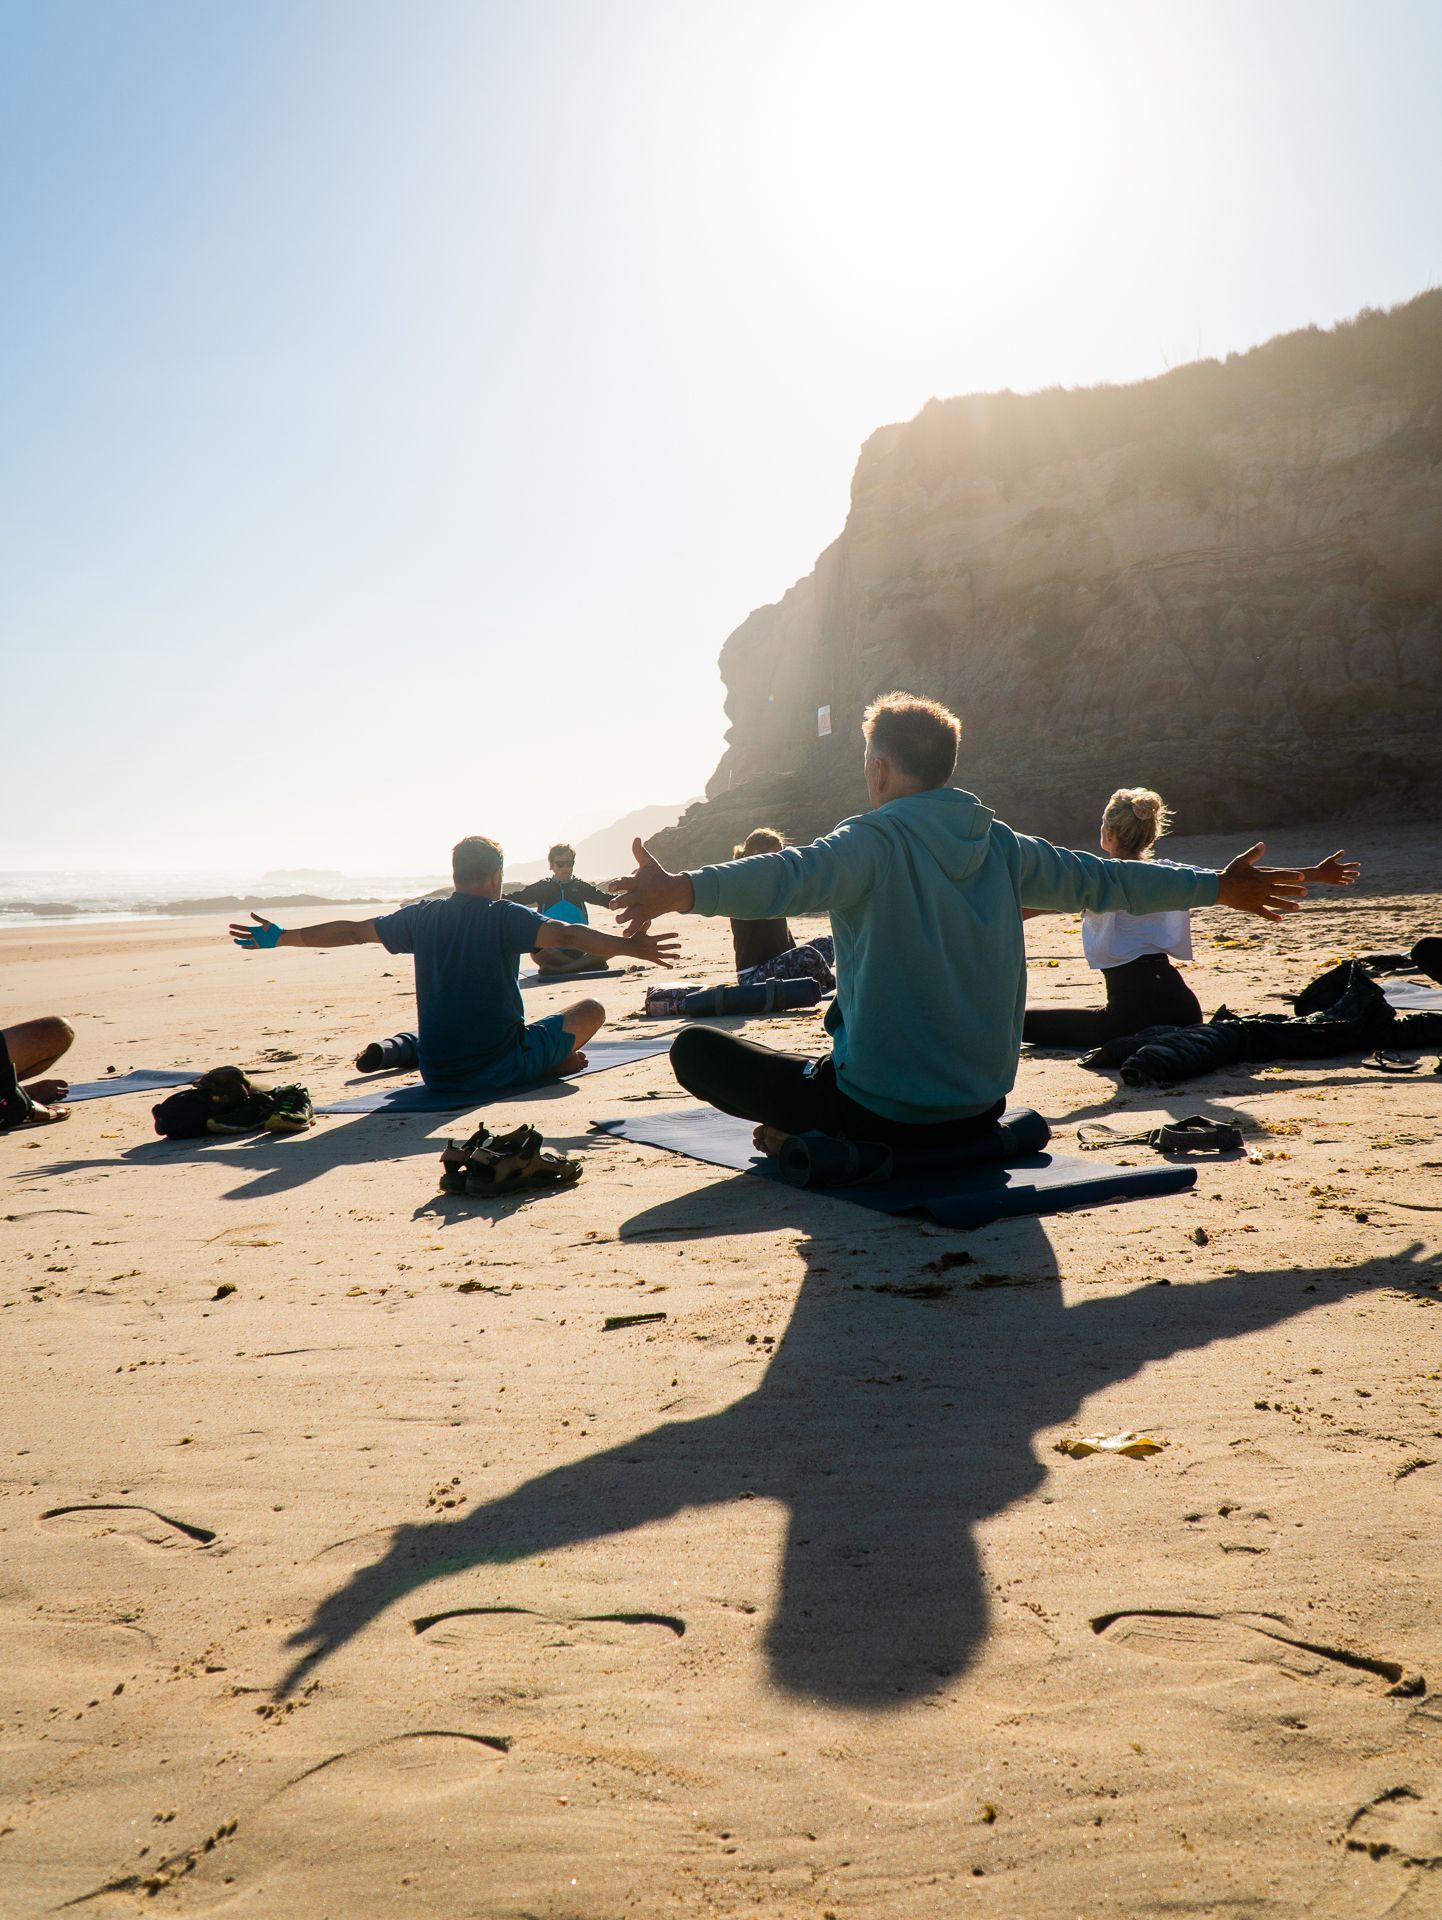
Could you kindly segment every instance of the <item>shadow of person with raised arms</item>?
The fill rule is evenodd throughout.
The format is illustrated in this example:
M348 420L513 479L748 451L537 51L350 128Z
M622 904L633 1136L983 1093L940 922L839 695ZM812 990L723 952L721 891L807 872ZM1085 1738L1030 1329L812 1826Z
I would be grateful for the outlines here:
M937 1690L973 1660L989 1620L974 1529L1035 1490L1045 1478L1034 1436L1072 1418L1087 1397L1177 1353L1261 1330L1343 1296L1439 1274L1437 1258L1419 1259L1420 1249L1353 1267L1247 1272L1164 1290L1151 1285L1067 1306L1044 1229L1031 1219L1005 1228L1001 1256L1024 1285L956 1291L936 1303L860 1290L813 1251L789 1324L757 1388L715 1415L659 1425L633 1440L541 1475L458 1518L397 1527L386 1553L327 1598L289 1644L302 1650L280 1685L285 1694L389 1607L437 1578L639 1528L689 1510L749 1496L772 1498L790 1509L779 1594L765 1644L774 1680L784 1691L841 1706L885 1709ZM634 1217L622 1235L695 1239L741 1178ZM769 1193L749 1210L752 1230L776 1226Z

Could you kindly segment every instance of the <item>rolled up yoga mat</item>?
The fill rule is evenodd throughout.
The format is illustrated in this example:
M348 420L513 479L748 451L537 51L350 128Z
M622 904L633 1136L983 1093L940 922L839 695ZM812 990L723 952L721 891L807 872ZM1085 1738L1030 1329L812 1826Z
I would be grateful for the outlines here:
M879 1143L857 1143L814 1132L791 1136L776 1163L783 1179L791 1185L810 1189L886 1182L901 1177L943 1173L952 1169L1002 1163L1044 1150L1051 1137L1049 1124L1034 1110L1020 1109L1006 1115L982 1139L921 1150L895 1149Z
M816 980L808 978L761 982L751 985L729 985L699 990L687 995L680 1010L689 1018L722 1015L754 1015L805 1009L816 1006L822 998L822 989Z
M418 1064L417 1039L413 1033L402 1033L368 1045L357 1058L357 1068L363 1072L396 1071L413 1070Z

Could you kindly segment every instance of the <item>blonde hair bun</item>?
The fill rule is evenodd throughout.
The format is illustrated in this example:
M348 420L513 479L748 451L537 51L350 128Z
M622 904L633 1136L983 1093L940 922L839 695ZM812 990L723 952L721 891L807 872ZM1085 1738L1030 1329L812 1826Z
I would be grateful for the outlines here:
M785 837L779 830L769 827L759 827L749 832L744 841L734 847L733 858L739 859L765 853L780 851L786 846Z
M1104 811L1102 823L1125 853L1132 857L1140 857L1171 830L1174 817L1158 793L1150 788L1118 789L1111 797Z

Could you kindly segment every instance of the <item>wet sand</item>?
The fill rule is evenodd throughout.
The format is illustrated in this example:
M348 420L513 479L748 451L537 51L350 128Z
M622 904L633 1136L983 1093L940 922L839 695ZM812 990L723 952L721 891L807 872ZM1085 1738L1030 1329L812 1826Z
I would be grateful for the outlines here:
M1134 1128L1193 1111L1244 1123L1249 1157L1203 1169L1192 1194L955 1234L587 1134L588 1122L675 1098L664 1057L501 1103L492 1124L528 1118L587 1165L576 1191L484 1205L437 1193L444 1116L331 1118L298 1139L159 1143L143 1096L79 1105L67 1125L0 1141L0 1912L264 1916L863 1917L1259 1915L1411 1920L1442 1912L1442 1343L1442 1089L1428 1056L1418 1077L1385 1079L1351 1061L1228 1073L1167 1096L1117 1085L1056 1056L1024 1059L1015 1099L1047 1114L1064 1151L1087 1118ZM358 1045L408 1022L407 968L377 949L239 955L211 920L0 934L3 1018L63 1012L79 1036L63 1072L265 1061L325 1099L345 1091ZM1334 958L1442 930L1442 845L1411 829L1276 835L1274 853L1322 855L1342 839L1368 862L1359 890L1319 896L1287 927L1199 914L1193 982L1204 1004L1267 1012ZM1072 919L1030 926L1035 1001L1093 1001ZM632 1033L648 973L526 994L535 1015L595 992ZM1132 1428L1166 1440L1152 1460L1058 1453L1065 1436ZM725 926L685 922L686 978L725 977ZM769 1044L808 1046L819 1024L809 1016L751 1024ZM1175 842L1175 857L1222 857L1222 843ZM604 1332L606 1318L643 1311L666 1320Z

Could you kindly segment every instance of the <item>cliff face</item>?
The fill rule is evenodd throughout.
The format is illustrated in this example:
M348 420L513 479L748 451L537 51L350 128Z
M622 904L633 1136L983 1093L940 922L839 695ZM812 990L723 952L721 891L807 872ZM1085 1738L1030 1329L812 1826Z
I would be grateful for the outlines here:
M869 698L895 687L944 699L965 722L958 780L1020 829L1090 843L1104 799L1117 784L1157 785L1191 833L1294 823L1351 810L1417 812L1442 805L1442 290L1327 332L1309 328L1223 362L1202 362L1132 387L977 396L929 404L913 422L880 430L862 448L843 534L778 604L757 610L727 639L719 662L727 690L728 748L700 803L657 846L683 863L723 857L747 828L764 822L809 839L861 805L859 719ZM832 732L818 734L818 709L829 706Z

